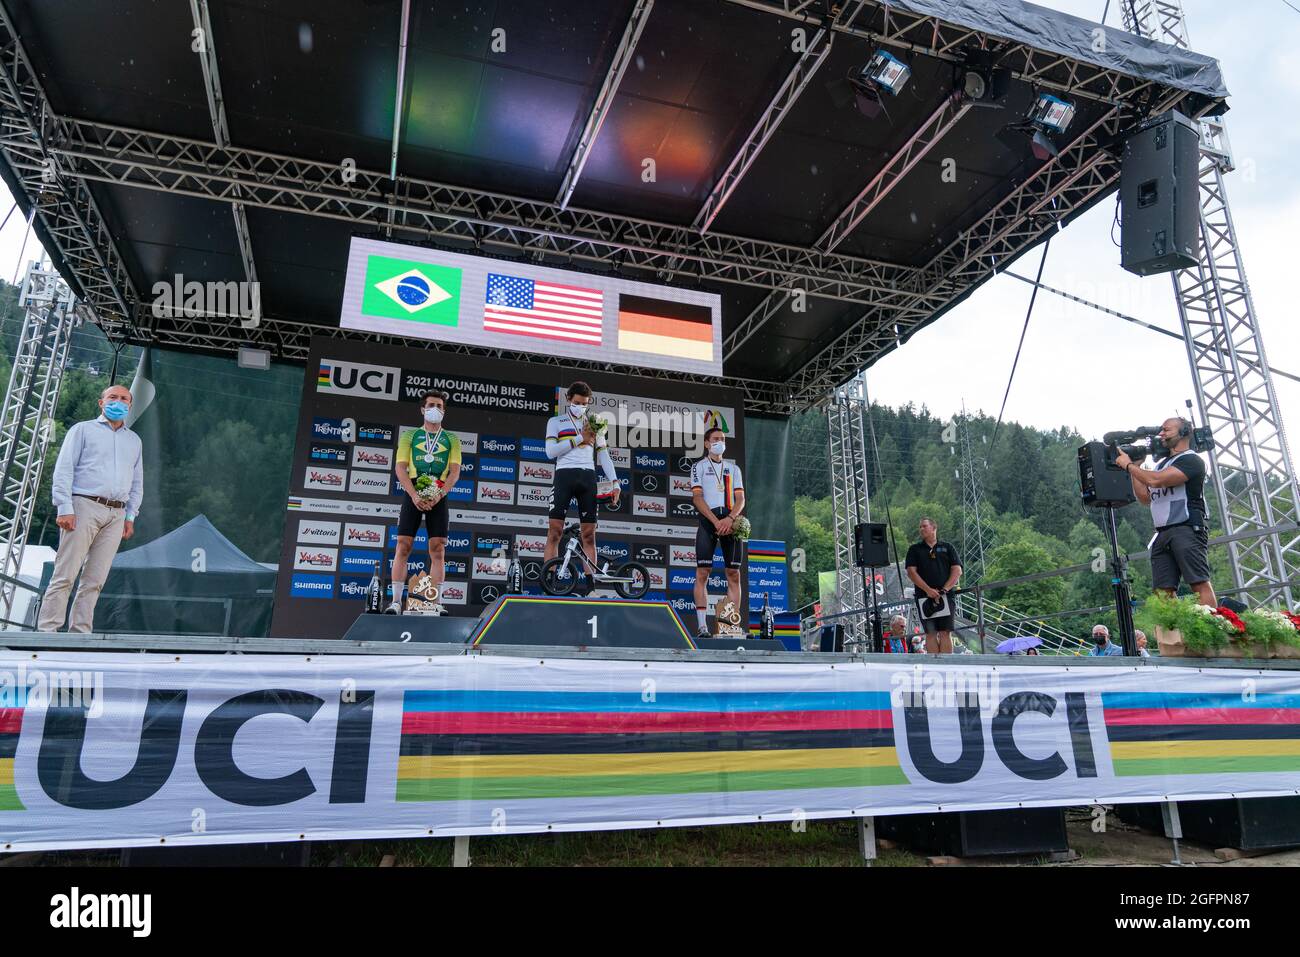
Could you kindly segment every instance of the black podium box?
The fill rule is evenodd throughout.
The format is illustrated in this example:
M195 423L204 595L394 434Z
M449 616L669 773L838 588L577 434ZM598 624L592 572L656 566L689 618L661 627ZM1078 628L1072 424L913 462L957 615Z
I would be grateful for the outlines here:
M900 815L875 818L877 835L899 842L912 850L927 854L960 857L1043 854L1068 850L1064 810L1059 807Z
M412 643L445 643L464 644L479 622L478 618L449 616L361 614L345 635L345 640Z
M1248 850L1263 850L1300 846L1300 797L1287 796L1178 802L1179 819L1184 839L1213 848L1230 847ZM1134 826L1159 834L1164 834L1161 807L1158 803L1118 805L1117 810L1120 819Z

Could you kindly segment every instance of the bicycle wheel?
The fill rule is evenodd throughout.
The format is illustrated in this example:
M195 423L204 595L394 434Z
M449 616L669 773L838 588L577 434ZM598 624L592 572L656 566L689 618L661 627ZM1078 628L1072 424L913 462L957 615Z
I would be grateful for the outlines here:
M549 560L544 563L541 574L541 587L548 594L556 596L562 596L570 594L578 584L578 573L572 562L566 573L561 574L562 557L557 557Z
M631 599L640 599L647 593L650 587L649 572L645 566L637 562L626 562L617 569L616 576L620 578L631 578L629 582L614 582L614 587L617 593L624 598Z

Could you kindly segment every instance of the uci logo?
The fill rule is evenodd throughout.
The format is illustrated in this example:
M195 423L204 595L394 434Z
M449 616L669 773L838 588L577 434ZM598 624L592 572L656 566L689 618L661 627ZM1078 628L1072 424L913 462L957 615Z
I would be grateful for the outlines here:
M322 358L318 371L317 386L318 391L372 398L396 400L398 396L398 387L401 376L399 368L346 362Z

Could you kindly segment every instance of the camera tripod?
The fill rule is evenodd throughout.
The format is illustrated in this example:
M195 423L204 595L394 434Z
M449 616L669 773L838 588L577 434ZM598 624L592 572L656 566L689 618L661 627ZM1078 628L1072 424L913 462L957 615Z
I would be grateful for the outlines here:
M1125 656L1136 656L1137 652L1132 598L1127 567L1127 558L1120 550L1117 534L1116 509L1112 506L1104 507L1105 517L1104 523L1111 552L1110 564L1111 572L1111 583L1115 599L1118 628Z

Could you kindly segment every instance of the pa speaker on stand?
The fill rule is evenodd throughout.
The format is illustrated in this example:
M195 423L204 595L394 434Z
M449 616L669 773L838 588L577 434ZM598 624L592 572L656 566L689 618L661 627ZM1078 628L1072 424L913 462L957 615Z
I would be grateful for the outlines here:
M865 585L870 592L872 609L870 627L872 638L873 650L878 653L884 650L882 629L878 609L878 596L875 586L874 577L869 571L890 565L887 541L887 527L884 523L864 522L856 525L854 531L854 546L855 564L864 570Z

